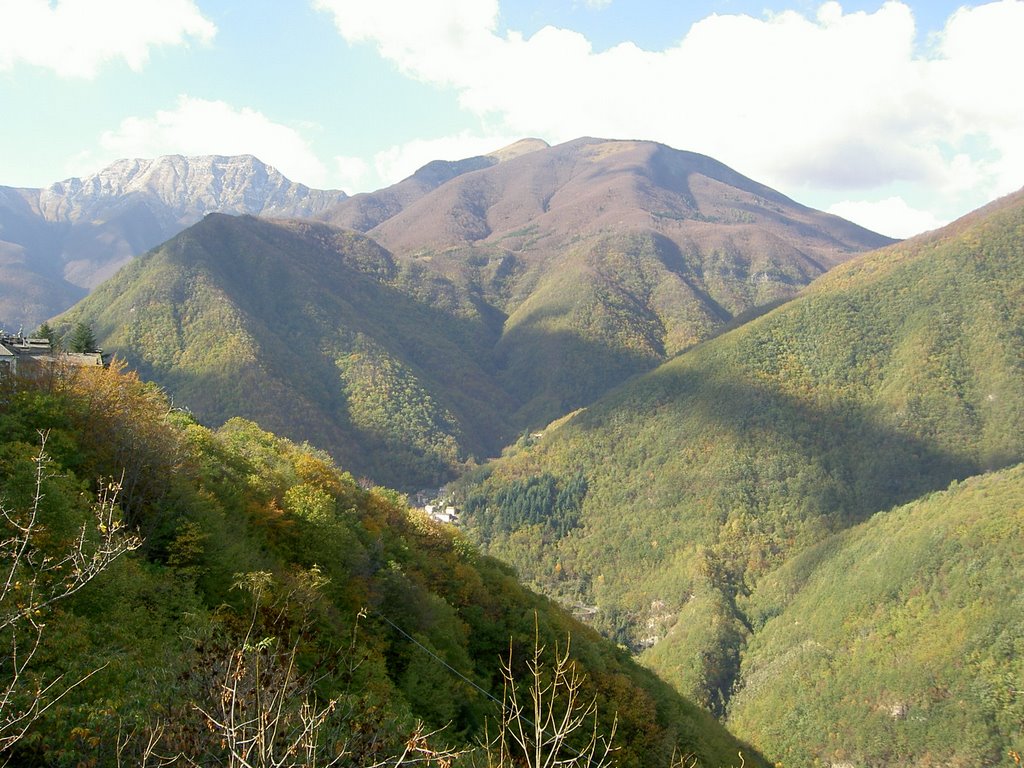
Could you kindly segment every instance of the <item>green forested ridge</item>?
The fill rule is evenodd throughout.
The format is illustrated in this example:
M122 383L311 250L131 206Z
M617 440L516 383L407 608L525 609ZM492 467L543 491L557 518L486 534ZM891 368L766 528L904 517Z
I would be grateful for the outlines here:
M1024 597L1020 591L1021 565L1020 543L1024 535L1024 464L969 479L833 536L796 557L766 579L753 594L748 612L756 632L744 654L744 684L733 698L728 722L737 732L792 766L847 761L860 765L970 766L1010 764L1008 753L1024 746L1024 698L1019 687L1024 674Z
M571 634L573 655L589 678L584 695L596 697L604 732L618 713L616 762L625 766L668 765L674 752L696 756L702 765L735 765L741 750L748 766L758 759L709 717L629 659L629 655L576 622L547 600L523 590L506 566L477 553L461 534L408 510L400 495L381 489L365 490L317 450L276 437L239 418L212 432L172 407L160 391L117 365L11 385L8 378L0 395L0 497L8 524L37 509L41 526L25 557L1 546L5 568L17 561L22 582L40 555L57 556L72 545L97 491L97 478L120 478L119 508L128 527L143 538L142 548L116 560L83 589L37 615L44 623L43 642L16 688L16 698L0 706L0 737L8 735L3 719L34 691L63 675L44 701L91 673L43 714L5 756L18 765L56 766L141 764L151 736L158 755L182 754L204 765L222 764L229 741L213 723L227 697L286 691L281 732L299 721L304 696L314 709L330 705L320 726L321 748L348 750L343 765L368 765L399 752L421 718L427 730L445 729L430 741L436 746L472 746L495 707L474 685L500 695L500 661L511 649L517 665L529 656L535 630L548 650ZM39 501L33 504L41 432L47 437ZM21 605L16 586L1 615ZM10 654L0 670L8 681ZM296 666L284 684L289 658Z
M163 386L207 423L218 423L240 414L268 427L330 449L355 472L409 488L440 482L472 457L495 452L507 435L508 396L493 383L488 366L490 329L451 284L429 274L415 277L416 296L405 289L410 275L387 252L363 236L313 224L283 224L213 215L152 253L135 261L60 320L63 324L86 318L95 329L105 350L116 353Z
M537 429L720 330L740 314L789 297L823 271L864 249L890 241L842 220L804 207L712 160L652 143L582 139L496 161L485 158L429 169L381 194L346 199L329 219L369 230L365 236L324 225L211 216L124 269L59 321L91 324L103 349L121 355L208 424L241 414L277 432L328 449L355 473L407 490L437 485L499 450L524 430Z
M639 650L651 667L716 713L726 714L732 690L746 681L745 647L755 647L760 628L753 612L769 574L809 547L876 514L977 473L1005 467L1024 456L1024 194L1019 193L940 232L873 253L835 269L797 300L676 358L623 387L467 479L462 491L479 513L467 525L491 552L514 564L528 582L578 608L596 627ZM532 477L551 477L560 483L581 474L587 489L575 527L563 534L547 525L493 531L510 494L529 487ZM926 728L908 734L905 752L921 755L939 743ZM984 725L1006 742L1020 735L1005 713ZM976 748L983 738L959 754L965 764L981 764L992 753ZM743 726L761 739L772 725L746 718ZM996 623L1013 606L990 604ZM784 708L798 704L782 697L772 705ZM998 674L1013 674L1013 669L995 664Z

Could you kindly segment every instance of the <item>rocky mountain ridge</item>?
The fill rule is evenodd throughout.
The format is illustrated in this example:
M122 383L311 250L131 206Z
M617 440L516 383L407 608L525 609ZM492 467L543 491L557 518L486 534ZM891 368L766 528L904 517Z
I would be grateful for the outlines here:
M134 257L170 238L212 211L286 218L314 216L348 197L343 191L313 189L289 180L277 170L252 156L190 156L172 155L149 160L119 160L92 176L68 178L43 189L0 187L0 325L33 327L70 306Z
M27 197L35 210L48 221L74 221L93 215L119 203L116 199L132 195L143 195L160 203L174 216L194 221L208 212L231 212L243 214L291 217L310 217L348 196L339 190L316 190L290 180L273 167L251 155L229 156L212 155L196 156L169 155L151 159L124 159L116 161L99 172L83 178L73 177L53 184Z

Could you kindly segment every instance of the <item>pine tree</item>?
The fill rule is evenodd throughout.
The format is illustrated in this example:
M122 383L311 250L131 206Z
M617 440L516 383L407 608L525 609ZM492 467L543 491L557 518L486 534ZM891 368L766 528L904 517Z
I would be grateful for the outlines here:
M97 351L95 334L90 326L83 322L79 321L73 328L65 340L66 346L69 351L78 353L93 352Z
M52 348L56 350L61 346L61 340L56 331L48 322L44 321L39 327L34 334L34 337L39 338L45 338L49 340Z

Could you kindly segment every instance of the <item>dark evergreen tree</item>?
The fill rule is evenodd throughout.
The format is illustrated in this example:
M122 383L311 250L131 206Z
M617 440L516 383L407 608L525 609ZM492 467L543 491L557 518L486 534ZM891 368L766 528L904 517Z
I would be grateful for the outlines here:
M95 334L90 326L83 322L77 322L65 340L67 349L72 352L81 353L97 351Z
M49 340L52 348L57 349L61 347L61 338L53 327L45 320L33 334L37 338L45 338Z

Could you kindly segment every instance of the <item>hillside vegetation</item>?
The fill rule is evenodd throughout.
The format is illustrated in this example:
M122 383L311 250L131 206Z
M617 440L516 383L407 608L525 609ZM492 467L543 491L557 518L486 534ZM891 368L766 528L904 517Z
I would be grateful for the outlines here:
M138 764L180 754L180 764L225 765L229 750L239 747L237 724L256 710L271 718L274 748L286 746L303 723L315 722L317 765L343 753L342 765L406 765L395 755L424 756L428 747L470 749L464 764L482 764L476 746L501 694L500 660L512 653L512 669L522 671L537 638L550 654L571 636L572 655L587 679L582 694L598 702L598 731L608 735L617 716L615 759L620 766L668 765L675 752L715 766L758 759L709 717L629 659L629 655L518 584L507 567L479 554L458 532L409 511L399 494L379 488L365 490L320 451L275 436L239 418L212 432L172 406L159 390L116 366L6 384L0 394L0 490L8 541L19 540L15 522L36 520L25 548L0 546L5 572L14 569L0 609L17 649L29 648L37 627L43 640L28 666L12 676L12 654L0 668L16 695L0 702L0 738L12 765L39 766ZM141 547L118 557L79 590L50 605L35 596L72 582L112 531L140 535ZM34 711L29 730L11 741L11 715ZM113 512L95 527L86 523L97 504ZM81 564L60 559L77 546L87 557ZM103 496L104 478L114 478L120 492ZM33 695L49 707L32 710Z
M103 348L125 358L145 376L157 381L206 423L219 424L236 415L329 450L356 473L408 489L439 483L472 458L496 451L508 435L509 397L494 383L488 361L492 332L476 311L448 282L428 275L413 276L371 239L323 225L298 222L282 223L214 215L124 269L61 319L62 325L85 321L94 328Z
M513 563L528 582L574 606L603 631L645 653L643 658L667 679L720 715L728 711L731 692L746 681L745 647L754 645L761 628L754 613L765 579L793 557L842 530L961 479L1024 460L1024 195L1019 193L937 233L872 253L832 271L797 300L672 360L516 448L462 486L472 532L491 552ZM567 514L558 489L585 485L586 492ZM928 732L917 731L908 749L919 755L932 747ZM1013 607L994 602L989 607L997 624ZM553 493L537 493L537 478L547 478ZM990 753L967 750L980 765ZM1002 720L1002 740L1014 733ZM783 696L776 706L798 705Z
M755 633L743 658L743 687L733 696L728 722L736 731L791 766L849 762L860 765L971 766L1008 764L1008 752L1020 749L1024 738L1024 700L1019 687L1024 675L1024 596L1021 592L1020 542L1024 539L1024 465L976 477L881 515L810 548L762 581L747 610Z
M785 300L829 267L888 239L802 206L706 157L648 143L584 139L551 148L531 142L502 156L431 164L389 189L345 199L322 215L334 222L367 230L365 236L326 225L212 215L127 267L66 315L61 323L85 322L95 327L100 344L163 386L204 423L217 424L237 413L294 439L304 439L328 450L358 474L408 490L438 485L499 451L517 436L589 403L621 383L711 336L743 314Z

